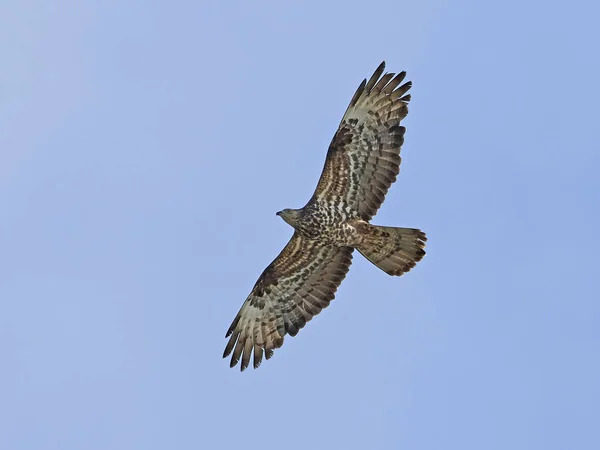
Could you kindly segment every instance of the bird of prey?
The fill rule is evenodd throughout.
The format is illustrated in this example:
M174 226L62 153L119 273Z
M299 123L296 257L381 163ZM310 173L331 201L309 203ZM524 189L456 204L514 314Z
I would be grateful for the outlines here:
M402 83L406 73L384 73L386 62L382 62L368 81L364 79L352 98L328 149L325 165L313 196L302 209L283 209L276 213L296 231L286 246L261 275L225 335L230 338L223 353L224 358L232 354L230 367L234 367L241 359L241 371L248 367L252 353L254 369L260 365L263 357L270 358L274 350L282 346L285 335L295 336L301 328L333 300L337 289L349 270L354 249L387 274L398 276L410 271L423 257L426 237L419 229L378 226L369 223L383 202L386 194L399 173L401 147L404 140L405 128L399 124L407 115L411 82Z

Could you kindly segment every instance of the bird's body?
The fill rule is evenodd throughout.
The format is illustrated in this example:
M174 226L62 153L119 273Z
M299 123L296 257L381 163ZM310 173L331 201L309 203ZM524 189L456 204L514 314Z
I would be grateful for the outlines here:
M275 348L281 347L285 335L295 336L304 325L329 304L350 266L354 248L382 270L391 275L401 275L411 269L424 256L425 234L418 229L375 226L369 223L383 202L387 191L398 175L401 160L399 154L404 138L405 128L399 125L408 112L407 105L411 95L405 95L411 86L410 82L400 85L406 74L382 74L386 65L382 63L368 81L364 80L354 95L330 145L322 174L314 194L302 209L285 209L277 214L295 229L294 235L279 255L263 272L227 332L229 341L224 352L224 358L232 353L231 367L241 360L241 370L245 370L253 353L255 369L261 364L263 353L269 360Z
M362 221L350 213L340 208L331 207L317 202L307 204L304 208L297 210L284 210L278 214L299 233L304 237L315 240L324 245L349 246L356 246L359 241L359 235L356 228L356 224Z

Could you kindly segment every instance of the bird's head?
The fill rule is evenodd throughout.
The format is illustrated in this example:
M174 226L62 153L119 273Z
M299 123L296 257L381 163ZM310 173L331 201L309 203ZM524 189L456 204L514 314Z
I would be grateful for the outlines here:
M279 216L286 222L290 225L294 227L298 221L300 212L300 210L292 209L284 209L284 210L277 212L276 215Z

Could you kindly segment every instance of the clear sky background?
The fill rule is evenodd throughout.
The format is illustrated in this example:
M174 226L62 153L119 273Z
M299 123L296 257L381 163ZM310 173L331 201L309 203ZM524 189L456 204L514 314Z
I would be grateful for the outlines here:
M2 450L327 449L600 449L600 243L599 106L598 7L590 2L436 1L315 2L17 1L0 5L0 444ZM406 70L414 83L401 173L374 223L422 228L429 236L427 257L404 278L390 278L358 255L334 302L257 370L231 370L222 358L226 330L260 273L286 243L293 230L274 214L284 207L302 207L314 190L330 140L355 89L385 58L390 71Z

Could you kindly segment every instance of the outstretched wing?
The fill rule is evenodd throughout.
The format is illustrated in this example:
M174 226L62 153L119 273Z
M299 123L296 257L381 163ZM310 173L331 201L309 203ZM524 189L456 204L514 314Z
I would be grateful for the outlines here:
M392 73L383 74L386 62L382 62L368 82L364 80L355 93L329 147L324 169L311 202L339 203L358 213L359 217L368 221L374 216L384 200L389 188L397 178L401 161L400 150L404 140L405 127L400 126L401 120L406 117L408 110L407 105L411 95L405 95L411 86L410 81L401 85L405 75L405 71L396 75Z
M253 365L255 369L261 364L263 352L268 360L271 357L274 349L282 346L285 334L295 336L301 328L324 308L328 306L341 282L345 277L351 264L353 248L347 247L324 246L295 233L287 245L272 263L263 272L225 335L230 338L223 355L225 357L232 353L230 366L234 367L241 358L241 371L249 365L251 354L254 353Z

